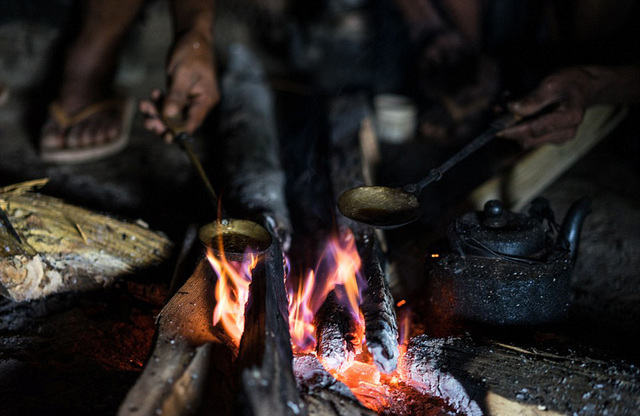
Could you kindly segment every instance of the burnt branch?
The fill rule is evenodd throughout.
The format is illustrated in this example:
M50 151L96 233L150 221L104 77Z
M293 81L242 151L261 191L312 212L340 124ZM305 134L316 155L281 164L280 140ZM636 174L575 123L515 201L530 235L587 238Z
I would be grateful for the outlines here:
M149 416L158 414L187 415L196 414L200 411L211 414L230 415L232 410L232 364L236 354L236 348L223 332L212 326L212 318L215 305L215 276L206 258L202 257L192 275L169 301L157 318L157 328L154 347L139 379L127 395L119 410L119 415Z
M268 221L275 231L284 251L288 251L291 238L291 222L285 196L285 176L279 157L279 144L276 126L272 93L268 86L261 62L245 48L239 45L232 45L228 52L228 69L221 81L223 94L223 98L220 104L220 134L224 139L224 158L220 160L225 181L224 198L231 212L238 216L252 219L258 222Z
M310 414L321 416L372 416L377 414L375 412L363 406L345 384L335 379L323 366L314 355L303 355L295 357L294 364L294 370L298 386L301 392Z
M249 298L245 315L245 329L242 337L237 364L240 373L238 406L244 415L306 415L306 409L301 401L294 378L292 366L293 356L289 331L287 302L284 281L283 254L276 239L253 271Z
M353 317L349 311L338 302L335 292L331 291L315 316L314 323L316 330L317 345L316 348L318 356L325 367L329 369L339 369L345 364L352 362L355 356L355 348L353 344L354 334L356 330L356 325Z

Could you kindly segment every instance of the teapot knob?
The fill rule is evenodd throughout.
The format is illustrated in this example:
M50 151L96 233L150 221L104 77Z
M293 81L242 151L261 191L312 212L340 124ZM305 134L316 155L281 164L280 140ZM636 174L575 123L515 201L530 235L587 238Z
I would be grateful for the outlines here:
M504 213L504 206L500 200L490 200L485 203L484 208L483 217L483 225L492 228L497 228L502 227L506 225L506 219Z

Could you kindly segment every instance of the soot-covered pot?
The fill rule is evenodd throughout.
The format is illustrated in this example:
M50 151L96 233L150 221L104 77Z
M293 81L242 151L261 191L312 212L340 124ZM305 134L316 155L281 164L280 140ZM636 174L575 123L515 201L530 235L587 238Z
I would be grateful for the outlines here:
M531 203L528 215L507 211L499 200L491 200L486 203L482 212L470 212L458 218L448 228L447 237L451 252L442 256L428 260L428 286L431 308L441 318L497 325L535 325L563 320L568 312L570 276L576 259L581 228L590 206L589 200L584 198L574 203L568 212L561 226L557 225L548 201L541 197Z

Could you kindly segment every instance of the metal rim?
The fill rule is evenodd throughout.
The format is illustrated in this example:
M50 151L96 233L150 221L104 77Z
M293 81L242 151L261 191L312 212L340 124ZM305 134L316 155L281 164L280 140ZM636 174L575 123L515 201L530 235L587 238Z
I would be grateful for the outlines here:
M263 253L271 246L272 240L271 234L262 226L252 221L235 219L224 219L222 220L206 224L199 229L199 238L203 244L212 249L215 254L233 260L241 260L247 257L249 253L259 254Z

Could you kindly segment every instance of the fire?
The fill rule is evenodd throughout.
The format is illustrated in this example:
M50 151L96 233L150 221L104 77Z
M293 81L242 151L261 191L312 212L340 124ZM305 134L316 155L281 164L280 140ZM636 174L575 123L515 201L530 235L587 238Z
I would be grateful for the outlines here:
M249 294L249 287L251 280L252 272L258 261L258 255L249 255L247 259L241 262L233 261L228 261L224 255L216 256L212 250L208 248L207 253L207 258L218 277L215 289L216 304L213 316L213 325L221 324L225 331L238 346L244 329L244 310Z
M306 279L298 287L297 293L294 294L290 288L289 293L289 320L290 330L294 351L302 353L311 351L315 346L315 328L312 323L315 311L312 308L311 302L316 279L314 271L309 271Z
M289 313L289 323L292 347L296 354L314 353L316 345L314 319L315 315L331 291L335 293L338 300L352 315L356 323L355 339L350 341L355 349L354 357L337 368L326 368L335 378L348 386L361 403L375 411L379 412L394 406L392 394L406 387L402 373L382 374L372 361L372 357L366 349L366 341L364 335L364 319L360 311L361 295L366 286L366 281L360 274L361 260L358 254L353 234L349 233L340 237L334 236L327 243L315 269L307 271L304 276L297 279L298 285L293 284L294 276L290 275L287 258L285 267ZM220 324L238 346L244 327L244 311L247 300L253 271L258 261L258 256L250 256L249 260L242 262L229 261L223 256L216 256L210 249L206 255L218 278L215 293L217 303L214 311L213 324ZM397 303L400 333L399 342L403 351L409 336L410 312L404 299Z
M322 255L314 271L309 271L305 279L300 279L297 289L290 287L294 285L287 279L289 286L288 292L289 300L289 321L290 331L295 352L302 353L312 352L315 346L315 328L313 324L314 316L330 292L334 290L338 299L350 312L356 320L359 326L363 328L364 320L359 309L362 291L366 288L366 282L359 273L361 262L356 246L354 235L350 232L341 238L337 236L332 237L325 247Z

